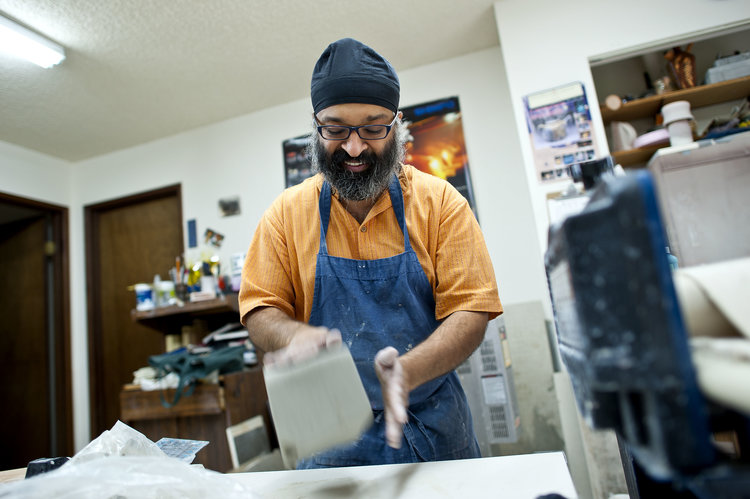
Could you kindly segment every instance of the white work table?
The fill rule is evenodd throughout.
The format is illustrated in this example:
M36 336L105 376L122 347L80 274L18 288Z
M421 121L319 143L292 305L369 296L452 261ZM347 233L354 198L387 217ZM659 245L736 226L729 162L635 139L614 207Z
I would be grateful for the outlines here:
M555 493L569 499L577 497L562 451L546 453L452 461L322 469L238 473L202 475L206 470L188 467L189 471L180 467L187 465L171 460L167 468L179 476L165 478L162 472L148 474L154 458L140 458L114 457L90 461L72 469L40 475L42 482L9 485L21 485L21 489L8 490L3 482L23 481L25 469L0 472L0 494L12 497L79 497L100 487L101 491L97 497L142 497L147 492L153 492L154 482L163 486L175 480L173 496L188 495L195 498L195 487L208 487L201 497L224 499L230 497L244 497L277 499L358 498L376 499L473 498L533 499ZM239 492L233 487L216 487L226 481L236 482L244 490ZM123 485L120 473L133 474L133 481Z
M225 475L241 483L260 496L277 499L294 498L364 497L369 498L457 498L534 498L548 494L557 493L568 499L577 497L563 452L551 452L535 454L435 462L306 470L277 471L229 474Z

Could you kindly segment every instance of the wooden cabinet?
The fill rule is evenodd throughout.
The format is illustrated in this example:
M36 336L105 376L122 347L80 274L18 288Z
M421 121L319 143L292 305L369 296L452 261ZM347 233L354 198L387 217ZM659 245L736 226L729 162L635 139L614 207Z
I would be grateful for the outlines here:
M252 367L240 372L222 375L219 384L199 384L191 396L182 396L174 407L169 408L162 406L162 397L168 401L173 400L175 390L155 391L142 391L138 386L126 385L120 393L120 419L155 442L163 437L205 440L211 442L197 454L195 462L215 471L226 472L232 467L225 429L257 415L263 416L272 446L277 446L268 408L266 390L261 367ZM207 321L209 329L215 329L229 322L239 321L237 294L228 294L210 300L160 308L149 311L132 311L130 316L133 320L155 329L155 334L179 332L182 326L191 324L197 318Z
M198 452L195 462L215 471L224 472L233 469L225 429L257 415L262 415L267 429L272 428L266 402L267 396L261 367L256 367L245 371L223 375L219 385L198 385L191 396L183 396L175 406L167 408L162 405L161 398L171 401L175 390L157 391L142 391L138 386L126 385L120 393L121 420L154 441L167 437L210 441L208 445Z

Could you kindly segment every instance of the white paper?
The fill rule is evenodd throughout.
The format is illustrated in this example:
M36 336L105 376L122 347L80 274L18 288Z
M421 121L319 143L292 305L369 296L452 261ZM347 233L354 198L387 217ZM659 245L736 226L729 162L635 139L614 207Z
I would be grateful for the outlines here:
M506 390L504 377L499 374L498 375L484 376L482 378L482 386L486 405L501 405L507 402Z

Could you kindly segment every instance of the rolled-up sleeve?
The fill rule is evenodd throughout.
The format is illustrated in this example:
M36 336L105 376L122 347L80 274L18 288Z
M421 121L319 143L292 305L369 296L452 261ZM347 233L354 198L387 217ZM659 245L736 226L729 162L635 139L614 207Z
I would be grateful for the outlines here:
M290 271L289 252L283 227L281 200L277 199L273 204L264 214L255 232L245 258L239 295L240 315L243 325L248 313L259 307L276 307L294 318L294 292Z

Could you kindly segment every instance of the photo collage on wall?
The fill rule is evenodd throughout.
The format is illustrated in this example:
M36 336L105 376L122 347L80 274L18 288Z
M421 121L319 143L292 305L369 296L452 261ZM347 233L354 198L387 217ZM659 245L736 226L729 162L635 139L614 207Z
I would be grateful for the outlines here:
M532 144L538 181L544 183L551 181L570 179L575 175L581 163L598 159L598 148L592 132L590 111L583 84L578 81L567 85L526 96L524 100L528 132Z
M471 208L477 216L463 131L459 102L457 96L402 108L403 120L409 131L406 147L405 162L424 172L443 178L456 188L468 201ZM305 135L283 141L286 188L296 185L312 175L310 159L307 158L305 150L309 140L309 135Z

